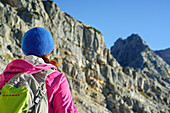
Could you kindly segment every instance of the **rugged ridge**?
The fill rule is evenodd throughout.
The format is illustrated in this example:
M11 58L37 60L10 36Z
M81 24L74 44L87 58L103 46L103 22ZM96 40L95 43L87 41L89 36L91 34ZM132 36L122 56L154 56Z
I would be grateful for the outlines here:
M153 71L151 72L153 73L160 76L161 77L168 77L170 72L169 67L169 65L159 56L147 46L146 42L143 41L140 36L136 34L132 34L132 35L128 37L128 38L124 40L120 38L115 42L114 46L111 47L111 53L116 59L123 67L127 67L128 66L136 69L139 68L143 70ZM168 57L168 54L167 55Z
M155 51L154 52L160 56L165 62L166 60L166 63L170 65L170 48L167 48L169 49Z
M103 35L97 29L78 21L68 14L63 12L53 1L29 0L0 0L0 6L0 62L1 66L0 71L2 72L6 65L12 60L17 58L21 58L24 56L21 50L21 39L24 33L29 29L36 26L44 27L51 32L55 41L55 48L51 57L58 61L60 65L59 70L66 74L68 79L72 93L74 102L77 108L80 113L133 113L137 112L142 113L170 112L169 100L169 80L170 70L169 66L144 43L140 38L134 39L131 37L129 41L129 45L136 47L133 43L136 41L139 42L139 47L137 51L132 54L139 58L128 60L122 67L121 59L116 60L110 52L114 49L122 59L123 48L126 48L121 44L125 43L128 47L127 41L123 42L121 38L115 45L120 45L123 47L114 47L110 50L106 48ZM134 68L137 59L142 59L136 67ZM128 51L133 52L131 47L129 47ZM133 35L133 37L138 37L137 35ZM119 49L119 53L116 49ZM130 67L128 63L131 63Z

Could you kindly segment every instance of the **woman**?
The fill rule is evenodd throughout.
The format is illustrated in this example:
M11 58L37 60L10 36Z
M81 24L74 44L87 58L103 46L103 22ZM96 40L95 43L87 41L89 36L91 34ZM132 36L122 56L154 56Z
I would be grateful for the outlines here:
M22 39L22 50L25 55L26 55L24 59L19 59L15 60L8 64L6 68L2 74L0 76L0 87L1 87L14 76L19 73L33 73L46 69L53 68L58 69L56 68L60 65L54 60L49 60L50 54L52 51L54 47L54 41L49 31L41 27L36 27L27 31L24 35ZM73 103L72 96L70 91L68 82L64 74L59 72L56 70L47 76L45 80L47 92L48 104L48 112L51 113L78 113L77 109L76 108ZM48 62L49 63L51 64L49 66Z

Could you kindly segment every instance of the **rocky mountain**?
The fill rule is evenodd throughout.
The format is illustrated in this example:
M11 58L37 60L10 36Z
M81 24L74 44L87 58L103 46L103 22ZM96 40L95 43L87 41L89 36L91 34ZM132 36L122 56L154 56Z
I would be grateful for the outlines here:
M155 53L159 55L161 58L162 56L162 58L166 63L170 65L170 48L167 49L158 51L155 51Z
M146 44L139 36L134 34L125 40L119 39L112 48L111 50L106 48L103 35L99 31L94 28L79 21L78 21L68 14L63 12L53 1L31 0L1 0L0 3L0 70L1 73L7 64L14 59L19 58L23 58L23 54L21 50L21 40L24 33L31 28L37 26L43 27L49 30L52 34L55 41L55 48L51 57L58 61L60 65L58 70L63 72L67 76L75 105L80 113L170 113L170 94L170 84L169 86L170 69L169 65L149 48Z
M144 78L147 78L147 80L153 80L153 83L158 83L164 87L164 86L168 89L167 90L169 93L170 75L170 68L168 64L159 56L147 46L146 42L142 40L140 36L137 34L133 34L124 40L121 38L119 38L111 48L111 53L114 57L120 64L122 66L125 68L131 68L135 70L140 70L140 74L143 75ZM145 87L147 86L142 86L139 85L138 89L139 88L143 90L149 96L146 90L149 90ZM167 86L164 85L164 83L168 84L167 85ZM157 94L158 98L161 96ZM168 53L166 52L167 53L166 55L168 56ZM145 84L146 85L145 82L143 85ZM158 82L155 82L156 81ZM144 88L141 88L142 87Z
M114 45L114 46L111 47L111 53L116 59L120 64L121 66L126 67L128 66L136 69L139 68L143 70L148 70L153 72L157 75L162 76L160 77L164 76L168 77L168 73L170 73L169 66L166 62L147 46L146 42L143 41L139 35L133 34L132 35L128 37L128 38L124 40L121 38L116 41ZM169 55L167 54L166 54L167 56Z

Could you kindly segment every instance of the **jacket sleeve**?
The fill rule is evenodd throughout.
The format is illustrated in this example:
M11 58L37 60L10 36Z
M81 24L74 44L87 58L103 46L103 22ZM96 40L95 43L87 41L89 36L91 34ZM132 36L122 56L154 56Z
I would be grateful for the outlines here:
M56 89L53 96L53 103L52 101L54 113L78 113L77 109L76 108L73 103L71 92L69 86L69 84L64 74L62 74L59 78L61 79L57 80L59 84L58 85L57 91Z
M4 83L5 85L5 80L3 74L0 74L0 88L3 87Z

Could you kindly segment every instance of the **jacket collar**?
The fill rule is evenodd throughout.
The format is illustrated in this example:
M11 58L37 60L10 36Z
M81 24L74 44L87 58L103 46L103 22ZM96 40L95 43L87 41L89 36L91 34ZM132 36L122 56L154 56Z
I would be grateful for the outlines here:
M25 56L24 59L34 65L42 64L46 64L42 58L32 55L27 55L29 56Z

